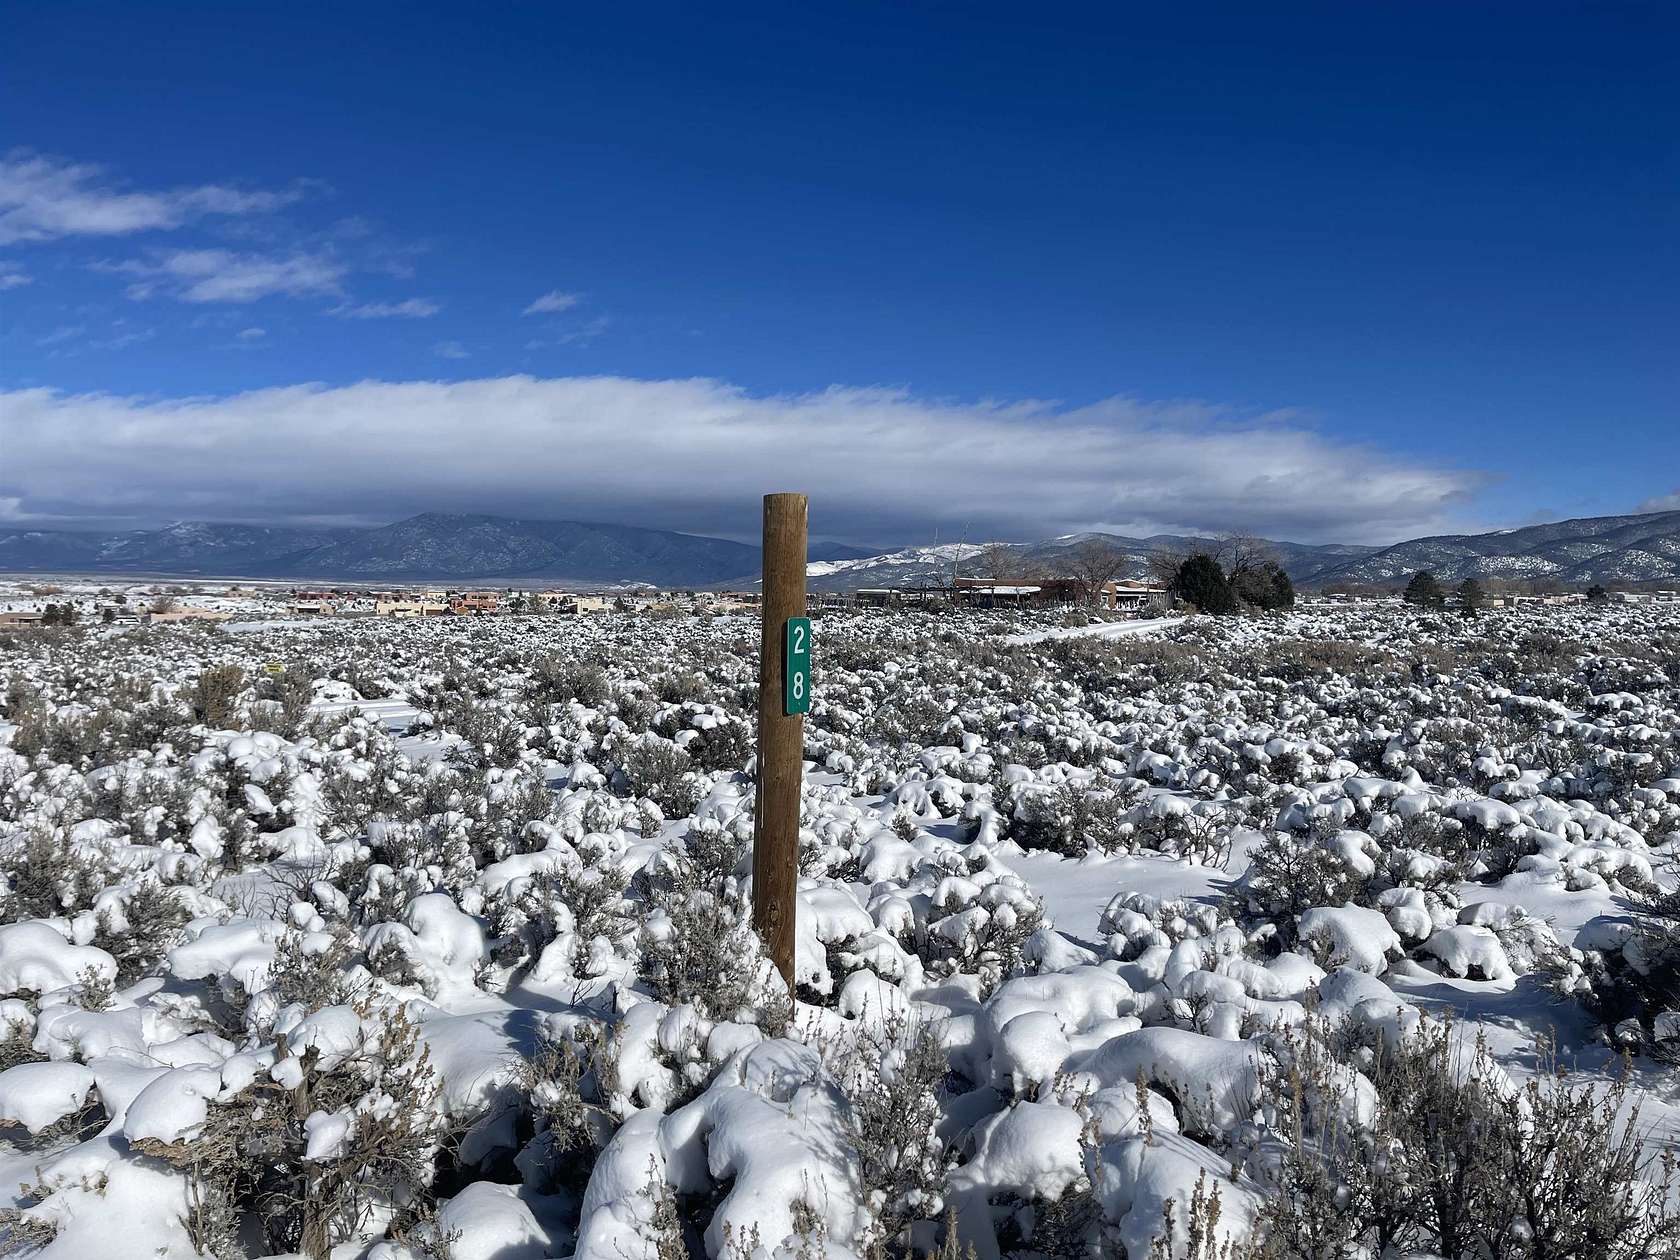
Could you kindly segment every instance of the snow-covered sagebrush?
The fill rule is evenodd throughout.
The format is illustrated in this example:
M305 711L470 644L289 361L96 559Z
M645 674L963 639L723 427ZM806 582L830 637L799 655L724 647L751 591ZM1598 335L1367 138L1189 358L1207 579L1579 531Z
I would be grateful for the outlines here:
M1138 637L1036 636L1019 615L830 614L818 621L817 688L807 728L795 990L787 993L750 928L755 623L736 617L618 615L21 631L0 641L0 1186L0 1252L71 1258L295 1255L342 1260L859 1256L1274 1256L1627 1257L1670 1254L1677 1232L1661 1153L1673 1128L1671 1063L1680 1057L1680 906L1669 864L1680 835L1680 608L1578 604L1450 617L1373 604L1258 618L1194 619Z

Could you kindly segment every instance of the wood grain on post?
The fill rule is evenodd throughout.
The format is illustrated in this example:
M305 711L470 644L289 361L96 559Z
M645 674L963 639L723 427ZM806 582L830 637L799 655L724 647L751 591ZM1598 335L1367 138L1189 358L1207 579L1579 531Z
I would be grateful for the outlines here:
M787 621L806 614L807 497L797 493L777 493L764 496L762 610L753 885L753 919L771 959L792 992L798 865L798 836L803 758L803 715L784 713L783 636Z

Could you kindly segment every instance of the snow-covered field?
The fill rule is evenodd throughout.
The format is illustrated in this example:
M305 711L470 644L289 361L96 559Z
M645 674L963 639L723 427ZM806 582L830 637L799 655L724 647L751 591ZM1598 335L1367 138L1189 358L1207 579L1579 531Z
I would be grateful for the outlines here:
M1658 1153L1680 1129L1671 1067L1680 1050L1680 952L1668 862L1680 835L1680 612L1580 605L1451 618L1368 606L1254 620L1197 618L1066 637L1021 616L832 615L819 620L804 809L796 993L784 990L748 927L757 626L744 618L608 616L1 631L0 814L0 1251L51 1258L300 1255L348 1260L534 1260L538 1257L1126 1256L1129 1260L1266 1256L1628 1257L1672 1254Z

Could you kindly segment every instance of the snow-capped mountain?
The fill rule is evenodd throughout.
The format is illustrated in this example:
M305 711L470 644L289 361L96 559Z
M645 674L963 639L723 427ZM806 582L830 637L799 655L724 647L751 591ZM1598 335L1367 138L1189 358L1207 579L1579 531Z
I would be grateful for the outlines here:
M748 544L692 534L590 522L520 520L494 516L429 513L377 528L310 529L182 522L154 530L107 532L48 531L0 527L0 571L359 580L364 581L531 579L596 583L647 583L659 586L751 587L759 577L759 549ZM1270 547L1298 584L1309 586L1341 581L1392 583L1426 567L1446 582L1468 577L1554 578L1567 582L1680 580L1680 511L1630 516L1588 518L1482 534L1429 537L1385 547L1271 541ZM978 576L990 563L985 544L963 542L897 549L878 554L835 543L812 544L808 571L811 589L822 591L945 584L954 576ZM1126 558L1124 576L1144 576L1153 553L1215 546L1214 540L1178 535L1130 536L1079 534L1005 547L1009 565L1016 573L1063 573L1078 546L1095 537L1119 549Z
M812 563L808 569L810 587L817 590L847 590L871 587L941 585L958 576L984 576L992 558L987 554L992 545L963 543L907 548L885 554L842 562ZM1080 545L1094 539L1119 549L1127 560L1121 576L1146 577L1152 555L1164 549L1180 553L1217 544L1214 539L1166 534L1140 538L1102 533L1080 533L1028 544L999 544L1010 570L1018 574L1054 574L1066 571L1073 553ZM1313 575L1369 553L1377 549L1347 544L1313 545L1268 540L1268 545L1299 582L1311 581Z
M1442 535L1408 541L1320 571L1309 581L1393 582L1427 568L1443 581L1468 578L1555 579L1565 582L1652 581L1680 579L1680 511L1635 515L1583 518L1475 535Z

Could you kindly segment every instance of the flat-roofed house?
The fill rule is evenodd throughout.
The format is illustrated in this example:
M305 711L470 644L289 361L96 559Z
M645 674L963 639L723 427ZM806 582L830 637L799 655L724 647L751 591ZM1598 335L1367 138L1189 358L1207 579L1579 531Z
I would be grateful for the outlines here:
M458 592L449 599L450 612L456 615L494 615L500 610L500 596L497 592L486 591L482 592Z

